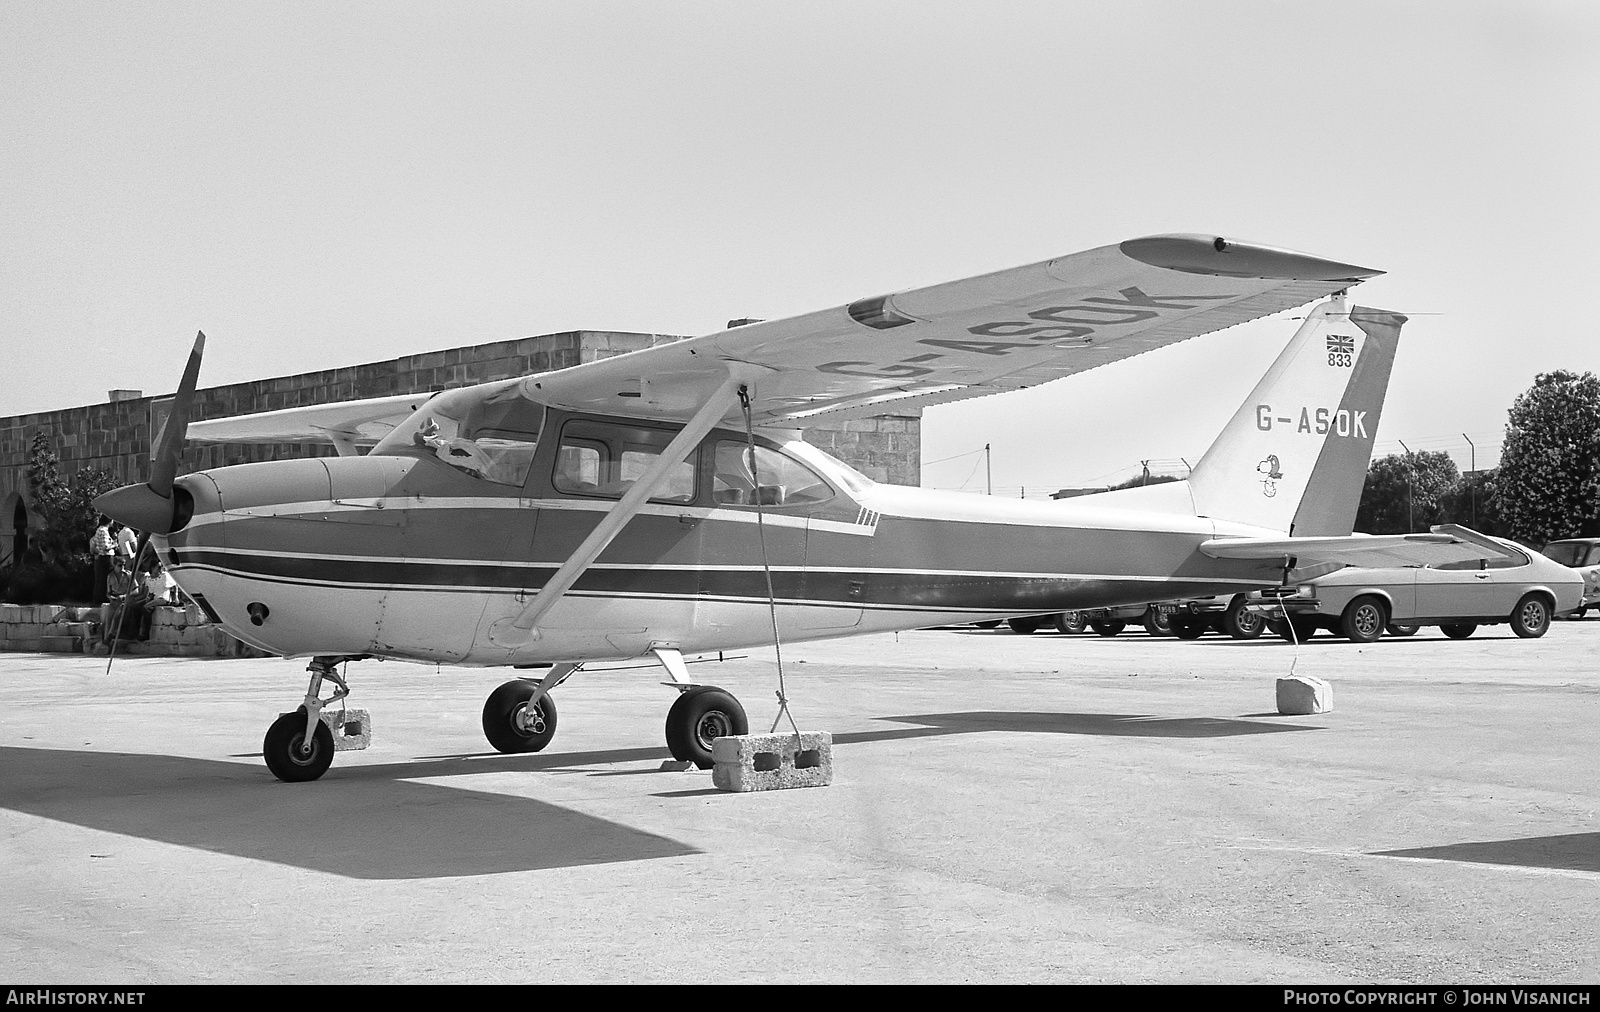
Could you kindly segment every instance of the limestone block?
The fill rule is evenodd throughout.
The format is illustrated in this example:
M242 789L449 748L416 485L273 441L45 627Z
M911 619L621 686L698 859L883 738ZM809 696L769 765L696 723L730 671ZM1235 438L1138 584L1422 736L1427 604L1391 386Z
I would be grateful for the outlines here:
M371 721L369 712L363 708L347 708L342 710L323 709L319 714L320 719L328 726L333 737L334 751L359 750L369 747L371 742Z
M1303 715L1332 712L1332 688L1330 683L1319 678L1304 676L1277 679L1276 688L1276 697L1278 712L1284 715Z
M795 733L733 736L717 738L713 743L713 786L724 791L745 792L828 785L832 781L831 734L827 732L801 732L797 739Z
M0 625L20 622L24 620L23 615L25 606L12 604L0 604Z
M65 635L47 635L40 637L39 649L44 652L59 653L81 653L82 641L77 637Z

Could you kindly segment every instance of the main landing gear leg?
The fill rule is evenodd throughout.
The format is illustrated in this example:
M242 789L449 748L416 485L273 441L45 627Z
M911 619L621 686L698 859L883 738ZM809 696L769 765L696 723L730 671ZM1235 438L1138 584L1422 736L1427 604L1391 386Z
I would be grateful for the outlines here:
M557 717L555 705L549 692L582 667L580 663L564 662L553 666L545 677L537 683L527 679L512 680L502 684L487 698L482 715L482 724L486 739L499 752L510 754L540 751L547 746L555 733Z
M692 763L702 770L713 767L712 744L716 737L745 735L749 733L747 716L741 704L732 694L716 686L697 685L691 681L682 654L676 649L656 648L652 651L673 680L664 684L679 689L680 695L669 710L665 724L666 740L672 756L680 762Z
M267 767L278 779L288 782L304 782L316 780L325 773L331 763L334 746L332 734L320 717L323 707L349 696L348 686L335 670L336 665L351 658L336 656L317 656L309 666L310 678L304 704L295 711L281 715L269 728L263 741L263 754ZM323 679L331 680L336 687L334 694L325 701L320 696Z

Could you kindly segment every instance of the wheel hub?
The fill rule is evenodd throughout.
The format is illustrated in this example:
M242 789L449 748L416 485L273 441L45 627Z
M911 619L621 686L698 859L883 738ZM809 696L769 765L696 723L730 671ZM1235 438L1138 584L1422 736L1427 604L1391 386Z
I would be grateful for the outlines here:
M536 706L530 709L525 703L517 707L512 720L513 725L521 734L536 735L543 733L546 727L542 707Z
M727 714L720 711L710 711L703 715L697 726L696 732L700 742L705 749L709 751L716 738L728 736L731 732L731 721Z

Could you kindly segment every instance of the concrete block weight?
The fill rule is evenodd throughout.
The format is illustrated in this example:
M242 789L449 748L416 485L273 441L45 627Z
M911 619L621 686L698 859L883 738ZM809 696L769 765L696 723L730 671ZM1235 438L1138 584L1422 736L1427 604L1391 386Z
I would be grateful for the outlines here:
M365 708L347 708L342 710L322 710L319 714L320 719L328 726L333 738L335 752L350 750L361 750L370 746L372 733L370 714Z
M802 787L827 786L832 781L831 734L827 732L801 732L797 737L795 733L733 736L717 738L713 743L713 784L717 789L734 792L762 791Z
M1332 685L1325 680L1306 676L1295 676L1276 680L1276 699L1278 712L1283 715L1305 715L1332 712Z

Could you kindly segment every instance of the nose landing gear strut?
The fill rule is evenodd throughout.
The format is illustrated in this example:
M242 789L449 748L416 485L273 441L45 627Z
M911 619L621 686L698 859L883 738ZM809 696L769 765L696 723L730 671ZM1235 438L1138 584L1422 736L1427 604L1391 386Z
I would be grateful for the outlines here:
M333 734L321 717L323 707L349 696L348 685L334 670L339 663L360 658L351 656L316 656L308 667L310 678L304 704L292 712L280 715L267 731L263 743L263 754L267 767L278 779L288 782L304 782L316 780L324 774L331 763L334 750ZM331 680L337 688L326 701L320 695L323 679Z

